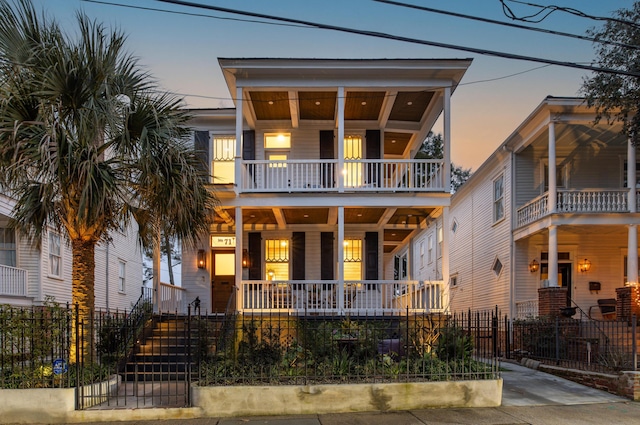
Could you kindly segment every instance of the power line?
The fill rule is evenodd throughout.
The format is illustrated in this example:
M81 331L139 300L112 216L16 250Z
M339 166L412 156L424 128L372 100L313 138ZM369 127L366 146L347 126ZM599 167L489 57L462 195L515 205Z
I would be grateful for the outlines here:
M623 70L619 70L586 65L574 62L570 62L547 59L488 50L418 39L378 32L318 23L314 22L265 14L196 3L187 1L177 0L154 0L156 1L176 5L217 11L232 14L248 16L255 18L267 19L308 26L316 28L348 33L368 36L378 38L443 48L468 52L483 55L515 60L520 60L585 70L609 74L625 75L635 77L640 77L640 73Z
M638 49L640 46L636 46L612 41L600 40L592 37L546 29L528 26L514 23L506 22L448 11L447 11L390 0L372 0L375 2L414 9L429 12L451 16L493 24L521 29L572 38L593 42L614 45L626 48Z
M589 19L596 21L610 21L632 26L640 29L640 25L635 22L611 17L603 17L587 14L575 8L564 7L553 5L543 5L517 0L506 0L515 3L533 7L540 9L538 12L527 16L517 17L509 7L505 4L505 0L500 0L503 8L503 13L508 17L514 20L537 23L541 22L554 12L558 11ZM542 17L535 20L531 19L541 15L546 11Z

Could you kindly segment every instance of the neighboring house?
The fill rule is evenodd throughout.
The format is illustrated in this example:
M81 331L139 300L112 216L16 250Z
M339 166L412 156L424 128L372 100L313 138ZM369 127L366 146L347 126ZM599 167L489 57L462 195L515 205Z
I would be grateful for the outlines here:
M26 238L8 226L14 203L9 197L0 194L0 304L8 304L18 306L42 305L48 299L63 304L72 301L72 256L71 249L63 235L51 229L44 234L39 249L28 242ZM129 310L141 295L142 277L142 254L137 242L137 228L134 223L130 228L113 234L111 244L102 243L96 246L95 255L95 306L100 309Z
M576 307L587 315L599 315L598 300L619 299L638 282L638 226L640 219L637 194L640 177L636 148L620 134L621 127L604 122L594 125L595 114L580 99L547 97L452 197L447 231L450 235L450 301L452 310L490 309L496 306L513 318L554 314L566 306Z
M232 109L194 110L195 145L210 169L212 187L220 200L215 224L196 251L183 251L182 288L173 289L191 303L198 297L202 312L276 312L319 314L379 314L412 311L441 311L446 307L447 258L447 232L420 233L432 222L446 222L450 198L450 98L472 61L468 59L222 59L218 60L236 107ZM439 116L443 115L444 159L413 159Z

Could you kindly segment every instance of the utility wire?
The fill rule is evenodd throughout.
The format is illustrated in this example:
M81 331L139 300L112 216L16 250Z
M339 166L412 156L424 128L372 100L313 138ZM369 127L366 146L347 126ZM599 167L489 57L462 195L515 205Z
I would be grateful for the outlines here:
M421 6L390 0L372 0L375 2L409 8L429 12L446 15L493 24L538 32L572 38L599 43L608 44L631 49L638 49L640 46L631 45L612 41L601 40L591 37L576 34L557 31L540 28L513 23L484 18L471 15L467 15L455 12L447 11Z
M254 18L267 19L301 25L305 25L311 27L367 36L378 38L424 45L468 52L482 55L541 63L591 71L602 73L640 77L640 73L623 70L612 69L586 65L574 62L568 62L514 54L450 44L399 36L373 31L363 30L319 23L292 18L288 18L265 14L196 3L187 1L177 0L154 0L159 2L195 8L211 10L239 15L249 16Z
M503 8L503 13L508 17L514 20L537 23L541 22L554 12L558 11L597 21L611 21L639 28L638 23L617 18L609 17L603 17L587 14L577 9L552 5L543 5L517 0L506 0L510 2L533 7L540 9L539 11L531 15L521 17L517 17L513 11L506 4L504 0L499 0ZM531 19L541 15L544 11L548 11L542 17L535 20Z

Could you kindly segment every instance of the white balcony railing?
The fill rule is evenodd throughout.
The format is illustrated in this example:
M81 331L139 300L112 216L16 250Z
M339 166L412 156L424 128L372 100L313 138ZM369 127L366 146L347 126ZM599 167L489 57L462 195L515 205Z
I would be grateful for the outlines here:
M556 213L591 213L628 212L628 189L585 189L581 190L558 190L557 194ZM517 210L517 226L520 227L531 223L549 214L548 209L548 192L535 198Z
M243 281L241 285L239 305L243 312L263 312L268 311L305 313L344 314L374 314L410 312L440 312L444 310L443 292L444 282L392 281L346 281L342 284L334 279L324 281Z
M184 288L166 283L160 283L159 311L163 313L175 313L184 314L187 312L186 291Z
M539 313L538 314L538 310L539 306L537 298L533 300L529 300L516 302L515 305L516 310L515 317L517 319L526 319L537 318Z
M15 296L27 296L27 279L28 275L27 270L17 268L3 265L0 265L0 295Z
M342 189L349 192L362 191L385 191L440 192L445 190L444 165L443 160L402 160L365 159L361 160L345 160L343 169L338 171L338 160L286 160L281 161L263 160L243 161L241 192L338 192Z

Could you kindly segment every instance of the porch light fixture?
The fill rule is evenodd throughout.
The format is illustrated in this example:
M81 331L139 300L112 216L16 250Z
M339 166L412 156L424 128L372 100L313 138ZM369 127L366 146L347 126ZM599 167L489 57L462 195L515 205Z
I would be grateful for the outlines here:
M582 272L587 272L590 270L591 266L591 262L587 259L585 257L584 261L580 262L578 266L579 271Z
M533 259L529 264L529 269L531 273L535 273L539 268L539 263L535 260L537 259Z
M242 267L245 268L249 268L250 264L250 258L247 249L243 249L242 254Z
M197 253L197 267L200 269L204 269L206 266L206 261L205 250L201 249L199 249Z

